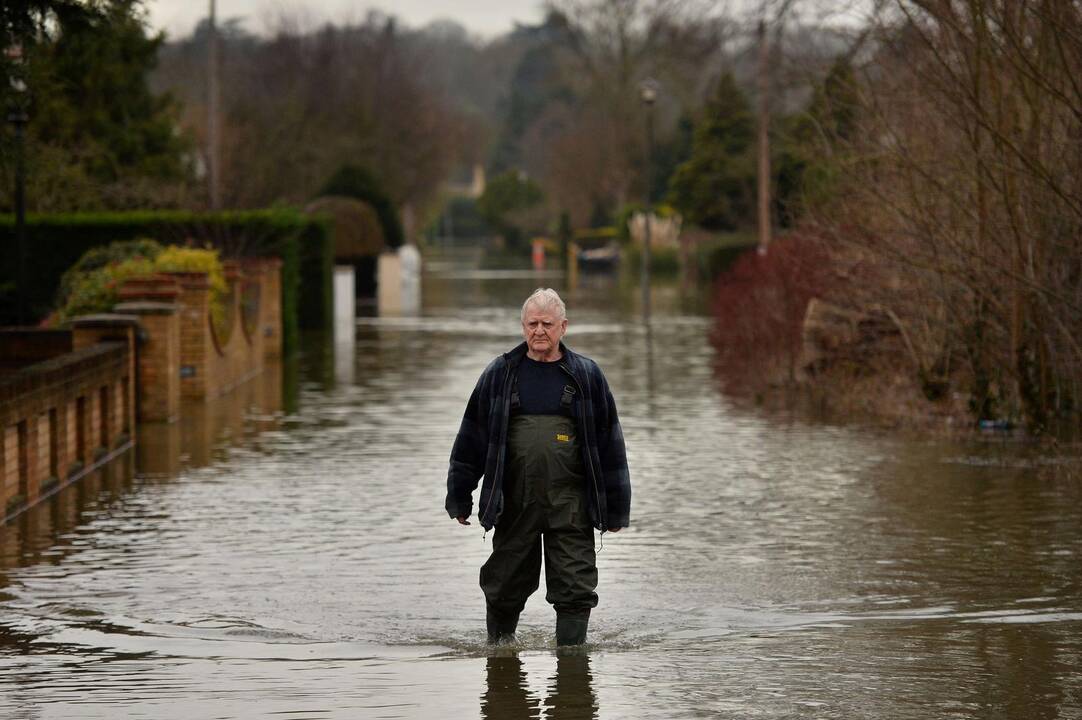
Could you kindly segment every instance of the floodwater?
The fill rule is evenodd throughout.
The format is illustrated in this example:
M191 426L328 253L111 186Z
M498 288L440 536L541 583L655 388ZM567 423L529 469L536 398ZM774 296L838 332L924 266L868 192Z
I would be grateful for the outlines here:
M0 530L0 718L620 718L1082 718L1082 496L1077 447L1040 448L997 435L962 441L928 440L757 412L730 404L716 389L707 319L660 289L650 331L635 318L635 291L595 280L570 293L569 345L599 361L614 390L626 434L634 489L633 528L605 538L599 557L601 583L587 653L556 656L552 640L553 613L539 592L526 607L517 648L486 649L477 573L490 548L477 524L462 528L443 513L447 455L471 386L489 358L517 342L517 305L538 284L562 285L562 278L434 267L425 281L423 311L415 318L360 319L351 347L309 337L300 367L271 372L173 426L142 429L138 450Z

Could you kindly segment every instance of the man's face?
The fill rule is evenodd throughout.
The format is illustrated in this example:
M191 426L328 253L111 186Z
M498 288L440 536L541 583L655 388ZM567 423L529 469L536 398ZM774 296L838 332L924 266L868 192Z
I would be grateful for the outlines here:
M532 357L546 359L556 354L559 349L559 343L567 328L567 318L559 318L557 314L550 310L540 310L531 304L527 309L523 323L523 334Z

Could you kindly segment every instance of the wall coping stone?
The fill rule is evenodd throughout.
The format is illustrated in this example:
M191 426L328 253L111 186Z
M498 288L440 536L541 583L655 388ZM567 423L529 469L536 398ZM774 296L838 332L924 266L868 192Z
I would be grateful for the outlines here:
M61 329L36 327L32 326L0 326L0 335L6 334L17 335L37 336L52 335L65 335L67 331Z
M99 313L100 314L83 315L73 318L71 322L73 328L86 329L101 328L124 327L139 327L139 320L137 316L129 314Z
M131 278L122 285L118 293L119 297L123 300L143 300L174 301L179 295L181 290L176 278L164 273L156 273L149 275Z
M64 381L69 378L73 368L94 359L105 360L124 357L128 350L127 342L100 342L17 370L0 378L0 407L9 402L16 401L23 395L43 386Z
M171 315L178 313L178 306L172 303L149 301L131 301L118 304L114 306L114 310L125 315Z

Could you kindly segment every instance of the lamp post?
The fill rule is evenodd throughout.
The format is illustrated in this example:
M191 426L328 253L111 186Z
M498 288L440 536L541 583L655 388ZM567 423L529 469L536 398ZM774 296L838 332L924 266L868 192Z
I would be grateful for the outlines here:
M208 188L210 207L214 211L221 210L219 115L219 60L218 34L216 27L216 0L209 1L208 29L208 96L207 107L208 113L207 122Z
M640 83L640 97L645 109L646 132L645 173L645 201L642 258L642 273L641 277L643 318L646 323L650 321L650 281L651 247L652 189L653 119L653 107L656 101L658 89L658 83L654 80L649 78Z
M14 190L16 262L18 274L17 280L18 324L27 323L26 291L26 275L25 198L25 130L28 120L26 105L27 86L24 78L25 70L21 45L15 44L7 47L6 54L14 71L9 82L13 92L7 118L13 126L15 137L15 186Z

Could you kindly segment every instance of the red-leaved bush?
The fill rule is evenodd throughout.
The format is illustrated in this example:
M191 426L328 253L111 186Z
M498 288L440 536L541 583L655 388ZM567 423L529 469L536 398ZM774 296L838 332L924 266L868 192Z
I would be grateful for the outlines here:
M716 363L717 374L725 390L731 392L756 392L767 386L795 380L802 349L802 324L810 298L823 296L829 277L829 255L821 241L815 237L790 234L772 243L766 253L750 250L736 260L731 268L717 278L714 290L714 312L716 320L712 340L717 350Z

